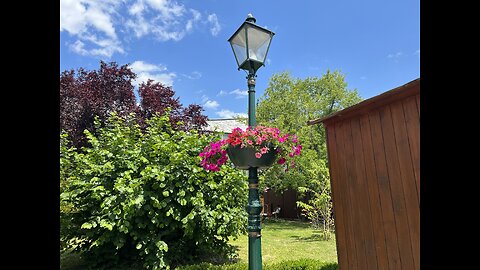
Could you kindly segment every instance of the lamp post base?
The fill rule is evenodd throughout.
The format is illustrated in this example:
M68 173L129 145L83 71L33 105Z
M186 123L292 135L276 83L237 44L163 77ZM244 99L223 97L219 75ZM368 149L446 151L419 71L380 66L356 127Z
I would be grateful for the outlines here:
M250 233L249 235L249 270L261 270L262 268L261 246L261 237L260 235L256 236L250 236Z
M248 225L247 227L248 231L249 243L248 247L249 265L249 270L262 270L261 243L261 214L262 206L259 199L258 184L258 168L254 167L249 169L249 176L248 180L249 184L249 191L247 211L248 213Z

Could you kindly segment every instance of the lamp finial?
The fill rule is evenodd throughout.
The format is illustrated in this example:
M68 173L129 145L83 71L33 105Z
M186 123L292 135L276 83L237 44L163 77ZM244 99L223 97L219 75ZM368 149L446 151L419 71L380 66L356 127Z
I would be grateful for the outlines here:
M251 22L256 23L256 19L254 17L250 12L247 16L246 22L247 21Z

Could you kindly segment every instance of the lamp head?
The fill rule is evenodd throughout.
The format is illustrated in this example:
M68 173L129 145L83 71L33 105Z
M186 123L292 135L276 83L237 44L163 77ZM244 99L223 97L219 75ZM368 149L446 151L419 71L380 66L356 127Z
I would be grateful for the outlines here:
M228 40L230 43L236 59L238 67L238 69L243 69L248 71L254 73L262 66L264 65L271 41L274 34L273 32L256 24L256 20L250 12L243 23Z

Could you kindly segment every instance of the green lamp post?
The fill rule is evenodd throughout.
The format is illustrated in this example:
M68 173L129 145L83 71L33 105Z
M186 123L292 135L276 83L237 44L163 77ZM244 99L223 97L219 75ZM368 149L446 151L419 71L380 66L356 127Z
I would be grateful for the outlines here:
M266 29L255 24L256 20L252 14L248 14L245 21L228 40L231 45L234 54L238 65L238 70L242 69L248 72L247 78L248 92L248 124L251 128L256 126L255 105L255 83L256 71L264 64L270 45L274 33ZM260 215L262 208L259 197L258 186L258 167L248 167L248 175L249 189L247 210L248 214L248 229L249 245L248 249L249 265L249 270L262 270L261 244L261 219Z

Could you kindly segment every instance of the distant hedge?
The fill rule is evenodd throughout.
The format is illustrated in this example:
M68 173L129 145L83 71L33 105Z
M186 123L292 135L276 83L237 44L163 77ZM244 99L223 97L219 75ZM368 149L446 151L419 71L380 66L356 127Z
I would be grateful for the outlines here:
M263 269L266 270L338 270L338 263L325 262L317 260L311 259L300 259L296 260L281 261L277 263L269 264L263 264ZM248 270L248 264L246 263L227 264L221 265L213 265L209 263L203 263L199 264L179 267L177 267L176 270Z

